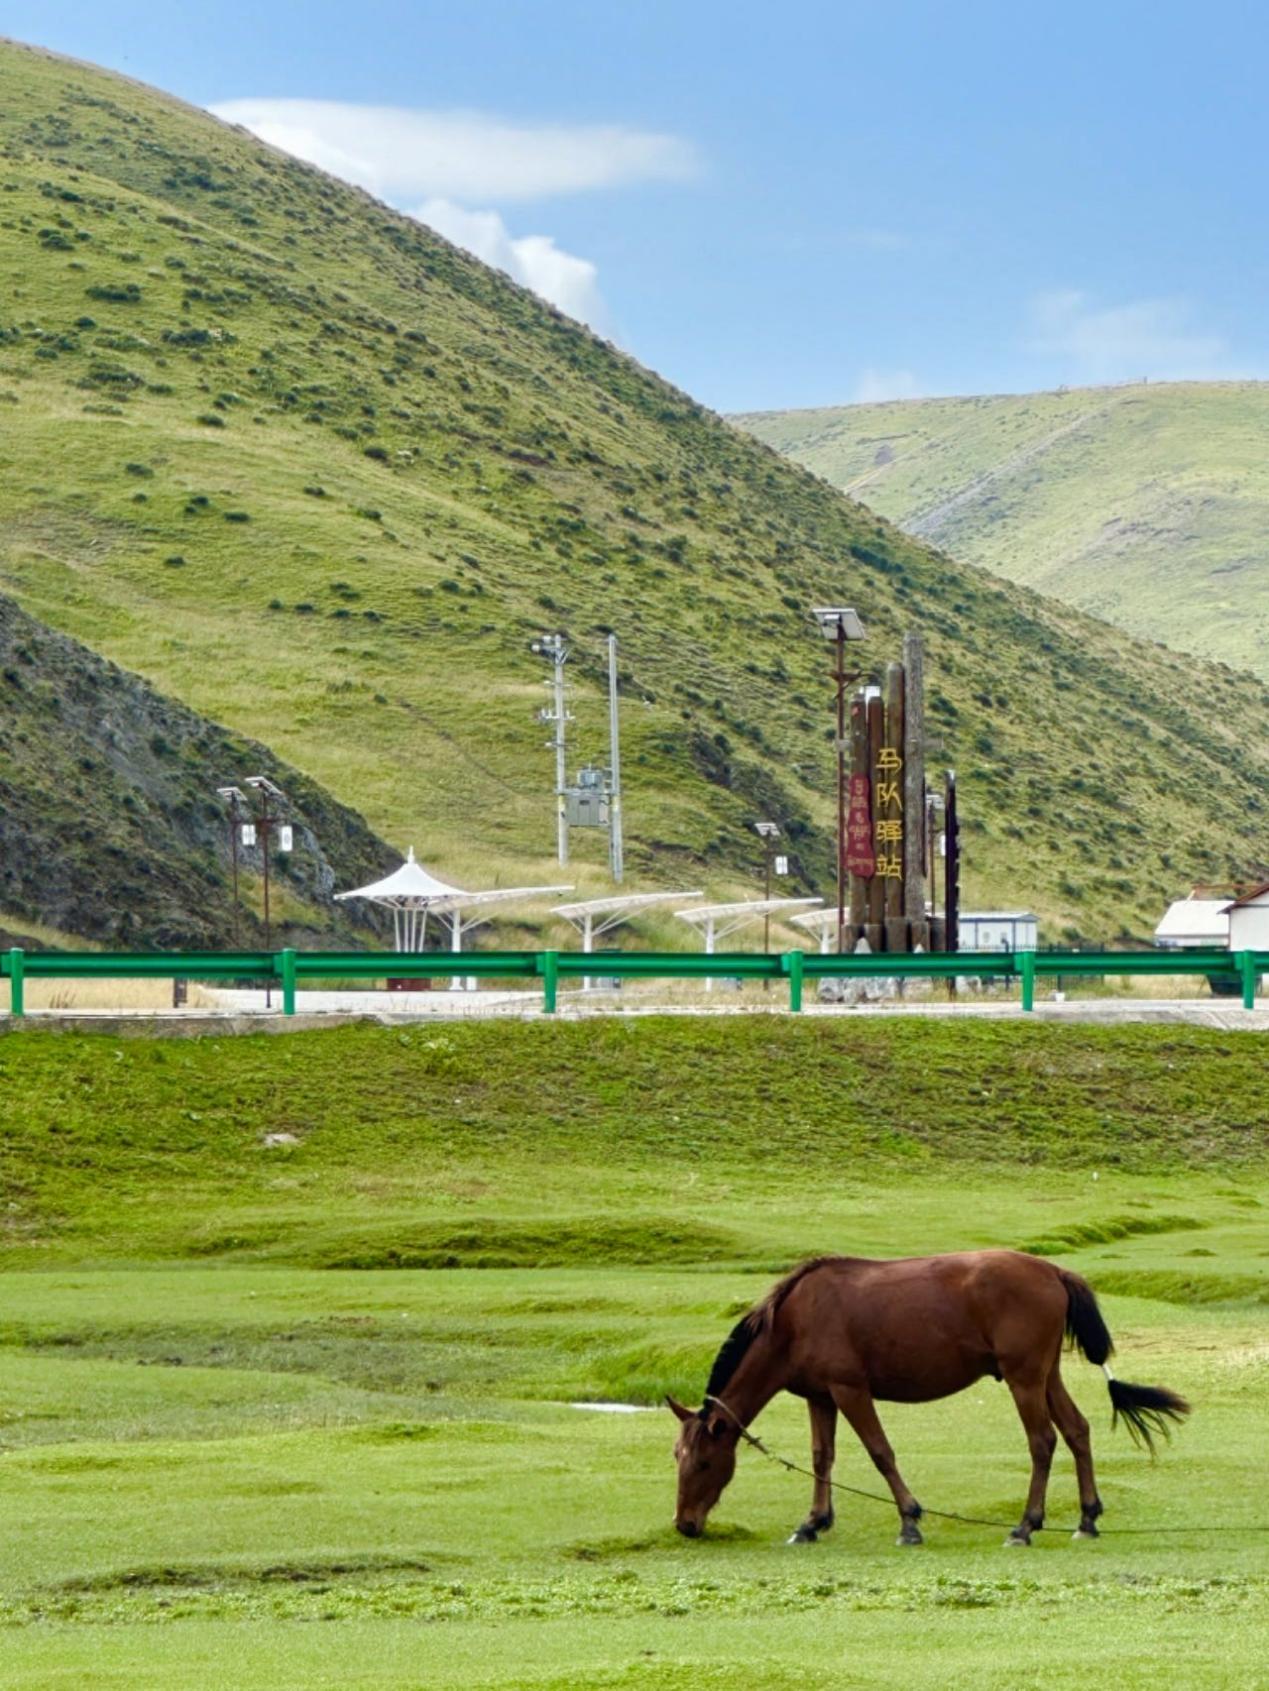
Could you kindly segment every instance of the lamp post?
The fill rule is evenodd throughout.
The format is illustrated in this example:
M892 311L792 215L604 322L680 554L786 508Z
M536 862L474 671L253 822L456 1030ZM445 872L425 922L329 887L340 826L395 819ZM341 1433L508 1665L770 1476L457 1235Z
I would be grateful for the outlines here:
M834 642L835 659L834 678L836 689L837 823L837 949L840 954L844 948L845 898L846 786L846 688L861 678L862 672L846 673L846 641L862 641L867 636L856 610L846 607L815 607L810 611L824 637Z
M246 796L238 786L232 784L217 788L217 793L227 806L232 872L232 935L234 950L240 949L239 859L240 829L246 813Z
M775 848L780 836L780 828L775 822L763 820L755 823L753 827L764 844L765 898L769 903L772 895L772 879L773 867L782 873L781 862L786 869L788 864L776 859ZM764 954L770 954L770 909L764 911ZM763 985L765 990L770 990L770 981L764 976Z
M270 883L270 836L274 828L278 828L280 849L287 852L292 849L293 837L291 825L283 822L274 805L286 803L286 795L271 779L261 775L246 778L245 785L253 791L257 801L255 817L262 854L263 874L263 907L265 951L271 951ZM266 1009L271 1008L271 976L266 981Z

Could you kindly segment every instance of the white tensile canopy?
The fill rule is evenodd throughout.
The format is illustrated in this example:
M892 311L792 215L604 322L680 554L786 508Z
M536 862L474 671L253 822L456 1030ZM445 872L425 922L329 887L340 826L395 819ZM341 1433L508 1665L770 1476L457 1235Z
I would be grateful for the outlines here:
M564 917L581 931L583 953L592 953L595 940L630 919L632 915L654 906L702 896L699 890L613 895L592 900L568 903L553 907L551 914ZM584 977L583 989L591 987L591 977Z
M820 954L828 954L833 948L836 938L838 923L838 909L835 905L829 908L813 910L791 917L792 924L818 935Z
M760 916L821 905L824 901L820 897L782 897L694 907L674 912L676 916L703 930L705 954L713 955L718 941ZM714 980L711 976L706 982L707 990L712 989Z
M405 861L387 877L366 886L334 895L339 901L364 898L392 910L394 922L394 949L399 952L422 952L425 948L428 916L448 917L452 952L461 952L463 934L488 919L484 913L492 904L513 902L573 890L571 885L537 886L466 891L439 880L416 861L412 846ZM454 987L459 989L463 983L455 978Z

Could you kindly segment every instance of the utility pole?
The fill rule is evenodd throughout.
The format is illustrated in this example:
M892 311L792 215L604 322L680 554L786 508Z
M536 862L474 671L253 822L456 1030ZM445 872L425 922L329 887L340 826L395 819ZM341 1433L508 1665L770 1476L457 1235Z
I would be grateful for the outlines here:
M557 816L557 859L560 864L568 863L568 829L566 803L566 723L571 719L566 709L564 667L568 659L569 651L563 634L544 634L530 645L535 654L546 657L552 664L553 672L547 683L552 689L552 706L538 711L539 720L553 726L552 740L547 743L554 746L556 771L555 785Z
M609 633L608 639L610 769L609 818L609 842L610 868L613 881L619 884L623 881L624 863L620 761L617 650L616 635Z

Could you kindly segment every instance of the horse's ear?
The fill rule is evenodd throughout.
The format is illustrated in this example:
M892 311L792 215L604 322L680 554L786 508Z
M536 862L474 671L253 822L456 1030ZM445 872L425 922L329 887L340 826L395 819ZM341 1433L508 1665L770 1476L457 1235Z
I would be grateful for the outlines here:
M694 1413L679 1402L671 1395L667 1394L665 1400L669 1408L680 1422L686 1422L693 1418Z

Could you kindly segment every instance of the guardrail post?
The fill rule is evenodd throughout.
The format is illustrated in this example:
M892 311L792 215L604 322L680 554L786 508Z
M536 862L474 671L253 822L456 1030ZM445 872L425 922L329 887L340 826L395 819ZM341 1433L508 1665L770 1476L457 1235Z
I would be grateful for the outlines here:
M293 1016L295 1012L296 986L296 951L288 947L280 953L281 976L283 997L283 1013L287 1016Z
M1247 949L1237 953L1237 961L1242 983L1242 1002L1245 1009L1254 1011L1257 977L1255 953Z
M543 1008L545 1014L555 1014L557 1005L558 975L558 952L551 950L541 953L541 960L544 985L544 999Z
M1032 1012L1034 1005L1036 958L1034 951L1021 951L1016 954L1021 977L1021 1007L1024 1013Z
M24 951L20 948L11 948L8 954L10 993L10 1013L15 1017L25 1016L24 987Z
M803 969L804 957L802 951L797 950L785 954L785 960L789 981L789 1007L791 1012L800 1012L802 1008L803 982Z

